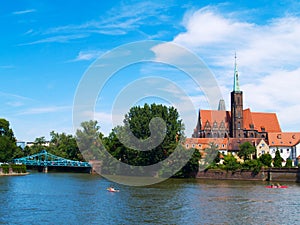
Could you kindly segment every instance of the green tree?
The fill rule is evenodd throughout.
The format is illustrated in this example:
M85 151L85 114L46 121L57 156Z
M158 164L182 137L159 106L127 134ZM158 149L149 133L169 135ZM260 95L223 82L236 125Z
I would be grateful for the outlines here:
M224 158L224 168L228 171L234 171L238 170L241 166L237 161L237 160L233 155L229 153L230 154L225 155Z
M169 107L161 105L152 104L150 105L146 104L143 106L135 106L131 108L124 118L123 125L114 128L108 137L104 139L104 143L110 154L120 161L133 166L145 166L155 164L164 160L173 153L176 154L175 160L170 163L173 165L179 165L187 156L194 153L183 148L182 143L179 141L184 138L184 127L177 111L174 107ZM197 152L195 153L190 162L182 171L178 172L179 177L185 176L192 173L189 170L195 171L195 161L198 170ZM110 160L103 162L104 169L108 169L112 167L114 162ZM168 166L165 165L159 173L161 175L165 175L172 172L168 171ZM179 147L180 149L174 153L175 148ZM129 171L118 171L128 174ZM142 167L139 169L143 171ZM150 173L150 171L144 171Z
M285 167L288 168L292 168L292 159L288 158L287 157Z
M81 125L82 129L78 129L76 132L76 138L78 146L85 160L91 160L93 159L100 160L102 156L103 145L102 144L103 134L99 131L100 127L98 124L98 122L94 120L89 120L91 121L86 121L81 123Z
M209 142L209 147L204 150L204 155L205 153L204 160L204 164L207 166L211 164L215 164L216 163L214 162L219 160L216 158L218 155L219 154L218 145L213 142L211 142L210 144Z
M22 157L22 154L16 144L16 140L14 136L14 134L11 128L10 127L10 122L4 119L0 119L0 162L7 162L11 161L14 158L21 155Z
M244 169L251 170L254 174L258 174L259 173L261 169L263 164L262 164L260 160L254 159L252 160L247 160L242 164L242 168Z
M46 140L44 136L40 137L37 137L34 142L32 146L28 147L30 148L30 155L38 153L42 151L43 150L48 150L48 146L45 146L46 142Z
M195 177L197 174L199 170L199 160L201 159L201 155L199 151L199 150L193 148L191 149L184 149L184 151L193 151L192 157L189 160L184 167L173 176L174 177L180 177L184 178ZM191 153L187 153L188 155Z
M132 165L141 166L151 165L161 161L169 156L174 150L179 143L180 138L183 137L183 131L184 127L177 111L174 107L167 107L162 105L150 104L152 105L145 104L144 107L138 106L132 107L129 112L125 117L123 126L117 127L114 131L118 137L122 139L122 143L126 146L125 151L122 152L125 156L118 156L125 162ZM150 149L143 149L150 146L154 147ZM132 132L133 136L128 134ZM160 118L159 120L155 120L156 118ZM120 145L117 141L116 145ZM141 150L148 150L146 151L139 151Z
M79 149L77 145L76 139L74 136L63 133L60 134L53 131L51 131L50 134L51 138L50 143L49 152L61 157L73 160L78 160L82 162L83 158Z
M251 155L255 153L256 150L255 147L248 142L246 142L244 143L239 146L240 150L239 149L238 155L239 157L245 159L243 160L247 160L250 159Z
M266 154L262 154L260 158L259 159L260 161L264 166L271 167L272 161L272 156L268 153Z
M280 153L278 149L277 149L275 153L275 156L273 162L273 166L277 168L283 167L282 166L283 159L280 155Z

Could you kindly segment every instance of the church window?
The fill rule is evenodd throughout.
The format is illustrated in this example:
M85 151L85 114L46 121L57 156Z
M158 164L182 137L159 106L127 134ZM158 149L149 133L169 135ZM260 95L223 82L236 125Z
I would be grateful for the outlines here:
M241 129L241 125L239 121L238 124L237 128L240 129Z
M186 144L186 148L190 147L188 146L190 145Z
M196 147L194 146L196 145L192 144L192 148Z
M198 147L201 147L201 144L198 144Z

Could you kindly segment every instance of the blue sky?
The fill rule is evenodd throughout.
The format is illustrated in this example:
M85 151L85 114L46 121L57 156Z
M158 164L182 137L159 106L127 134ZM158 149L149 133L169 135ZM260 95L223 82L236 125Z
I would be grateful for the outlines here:
M0 45L0 105L0 117L8 119L18 140L32 141L37 137L45 136L48 140L51 130L73 134L72 115L74 97L80 81L89 67L98 57L119 46L133 42L147 40L158 40L175 43L190 50L203 60L216 77L221 91L228 107L229 103L229 94L232 88L233 80L234 54L237 53L241 88L244 93L244 108L250 107L252 111L273 112L277 113L283 131L300 131L300 93L299 89L300 79L300 6L299 1L189 1L146 1L73 1L67 4L60 1L2 1L0 12L1 40ZM147 63L141 66L136 65L120 71L118 76L107 85L97 103L96 118L99 122L103 133L108 134L111 128L110 120L111 116L108 107L114 99L111 97L135 79L145 76L161 76L170 77L189 93L196 109L208 107L203 93L195 87L177 71L169 66ZM164 54L172 56L172 52L165 51Z

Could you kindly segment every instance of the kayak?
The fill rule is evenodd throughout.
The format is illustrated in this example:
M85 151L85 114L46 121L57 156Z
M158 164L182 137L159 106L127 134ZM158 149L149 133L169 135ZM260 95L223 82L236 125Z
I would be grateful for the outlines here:
M119 192L119 190L112 188L107 188L107 191L112 192Z
M273 185L275 186L268 185L270 186L266 186L266 188L276 188L274 189L283 188L288 188L288 186L283 185L277 186Z

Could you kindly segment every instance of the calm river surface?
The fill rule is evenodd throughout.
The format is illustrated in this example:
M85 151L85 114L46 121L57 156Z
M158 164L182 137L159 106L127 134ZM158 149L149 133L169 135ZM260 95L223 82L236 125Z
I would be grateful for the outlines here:
M199 180L171 179L165 182L148 187L133 187L117 185L114 186L122 191L118 193L110 193L105 190L112 183L98 176L86 174L62 173L33 173L27 176L17 177L0 177L0 224L300 224L300 184L290 183L288 189L266 189L263 182L229 181L207 181Z

